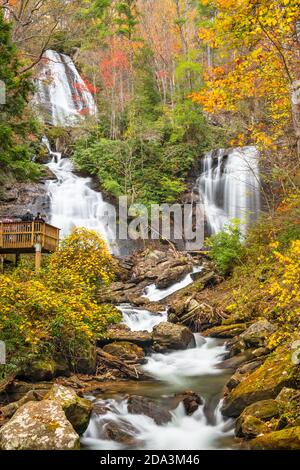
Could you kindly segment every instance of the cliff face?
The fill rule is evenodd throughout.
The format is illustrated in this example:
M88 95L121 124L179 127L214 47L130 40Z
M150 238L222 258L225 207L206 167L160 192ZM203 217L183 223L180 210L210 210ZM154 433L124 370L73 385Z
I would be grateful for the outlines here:
M43 213L48 213L49 209L49 198L47 194L44 176L39 182L21 182L16 180L12 174L0 173L0 217L5 217L18 216L24 214L28 208L34 213L40 212Z

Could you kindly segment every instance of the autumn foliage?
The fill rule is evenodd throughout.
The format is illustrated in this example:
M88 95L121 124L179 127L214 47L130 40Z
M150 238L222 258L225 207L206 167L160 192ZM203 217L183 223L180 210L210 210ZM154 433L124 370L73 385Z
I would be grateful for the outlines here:
M99 235L84 229L76 229L70 236L64 239L58 252L52 256L48 265L39 277L34 276L31 266L23 265L10 275L0 275L0 339L6 341L8 351L9 361L15 363L29 354L61 354L71 361L73 356L80 357L94 340L103 336L109 324L120 321L120 315L115 308L109 305L99 304L93 299L96 286L100 284L108 284L113 276L111 256L105 244Z
M256 143L262 149L267 146L274 146L281 140L291 123L290 87L293 81L299 78L299 40L297 30L300 4L299 0L210 0L201 0L202 5L210 5L215 11L214 19L200 28L199 36L207 45L217 52L218 63L205 72L205 86L198 92L192 93L192 99L203 106L205 111L216 115L224 113L237 114L245 121L242 131L232 144Z

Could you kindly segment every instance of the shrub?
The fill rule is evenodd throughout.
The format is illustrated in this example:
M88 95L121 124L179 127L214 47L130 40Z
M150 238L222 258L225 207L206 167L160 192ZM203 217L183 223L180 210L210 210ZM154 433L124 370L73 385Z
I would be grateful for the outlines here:
M58 252L52 256L47 266L39 277L35 275L25 267L18 269L11 275L0 275L0 340L6 342L9 364L16 364L23 358L33 355L45 354L54 355L58 353L63 355L71 362L73 357L83 357L95 340L104 336L108 326L121 320L119 312L113 306L95 303L94 294L95 286L101 283L108 284L113 276L111 257L103 240L94 232L82 229L76 229L71 235L64 240Z
M211 236L207 241L207 245L210 249L210 256L217 266L219 270L223 275L227 275L232 271L233 267L241 261L244 251L239 223L238 221L234 221L226 226L223 231Z

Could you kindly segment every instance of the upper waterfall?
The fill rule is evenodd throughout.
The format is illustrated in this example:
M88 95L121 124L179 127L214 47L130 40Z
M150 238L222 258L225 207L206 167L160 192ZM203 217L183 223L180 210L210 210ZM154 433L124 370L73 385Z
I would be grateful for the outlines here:
M260 182L258 161L259 153L255 147L250 146L248 147L227 149L220 149L213 151L207 153L204 158L201 174L197 182L197 186L201 196L204 205L208 231L212 234L221 231L226 223L233 219L238 219L241 221L242 231L245 232L247 226L258 217L260 209Z
M83 117L89 115L96 115L97 109L94 98L87 84L80 75L74 63L70 57L64 54L51 50L47 50L44 54L40 66L39 76L36 80L36 93L33 100L35 106L38 110L43 120L48 124L56 126L70 126L75 124Z

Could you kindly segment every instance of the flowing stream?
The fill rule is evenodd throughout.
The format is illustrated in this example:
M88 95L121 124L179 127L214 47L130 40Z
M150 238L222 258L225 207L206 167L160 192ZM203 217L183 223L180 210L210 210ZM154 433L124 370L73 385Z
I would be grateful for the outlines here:
M96 404L104 409L103 414L93 415L88 429L82 439L83 448L103 450L121 449L184 450L227 449L232 447L233 434L231 421L225 421L220 412L220 399L223 385L228 373L217 367L225 352L225 347L216 340L210 339L205 339L199 335L195 335L196 348L171 352L164 354L150 354L145 365L140 367L154 379L146 382L126 382L114 389L114 385L103 395L90 397ZM182 403L171 412L172 418L170 422L160 425L156 424L154 420L146 415L129 413L128 408L127 394L133 394L161 400L166 400L175 394L191 389L204 399L204 404L191 416L187 416ZM158 315L145 310L140 310L127 305L118 307L123 313L123 322L134 331L146 330L151 332L155 325L163 321L168 321L166 312ZM126 445L109 439L106 434L106 427L112 423L131 437Z
M103 384L102 393L89 398L105 409L102 414L93 414L88 430L81 440L86 449L124 449L128 448L157 449L223 449L232 447L233 439L232 423L223 419L220 412L222 389L231 373L218 367L225 350L222 342L195 335L196 348L160 354L155 353L148 356L142 368L153 378L143 382L125 381L118 383ZM244 234L249 223L256 219L260 210L260 187L257 149L253 146L226 150L221 149L207 153L203 160L202 170L197 183L197 189L204 204L209 233L217 233L232 219L237 218L241 220ZM111 246L112 251L119 254L119 247L110 243L114 236L113 229L105 213L111 213L112 207L104 201L102 194L91 189L91 179L76 175L71 161L52 149L46 137L44 142L51 156L49 167L58 180L48 181L48 189L50 200L50 222L62 229L62 235L68 234L73 227L81 226L98 231ZM36 84L37 88L33 103L43 121L50 125L67 127L77 125L84 116L97 116L97 108L89 85L80 75L71 58L63 54L50 50L45 52ZM159 425L149 416L131 414L128 410L128 394L140 395L162 401L188 389L202 396L204 402L192 416L187 416L182 404L172 411L172 420L166 424ZM166 310L156 314L127 305L120 305L123 321L132 331L152 331L155 326L167 320ZM145 296L151 301L160 301L193 282L193 274L188 274L179 282L165 289L159 289L153 284L146 289ZM113 423L131 437L131 441L123 445L111 440L104 431L109 423ZM202 268L195 268L194 273L199 272Z

